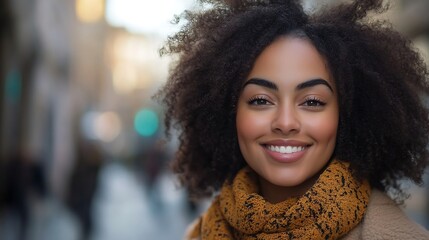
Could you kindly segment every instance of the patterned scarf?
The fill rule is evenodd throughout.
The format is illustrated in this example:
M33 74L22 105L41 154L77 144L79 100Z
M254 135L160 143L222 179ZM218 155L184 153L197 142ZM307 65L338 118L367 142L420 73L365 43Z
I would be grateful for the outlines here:
M225 183L220 193L192 231L190 235L191 239L213 240L230 239L336 239L346 234L359 224L363 217L369 200L370 188L368 181L360 182L354 179L349 169L348 164L334 160L330 164L312 187L303 196L286 200L276 204L270 204L259 193L257 175L248 167L241 170L231 184Z

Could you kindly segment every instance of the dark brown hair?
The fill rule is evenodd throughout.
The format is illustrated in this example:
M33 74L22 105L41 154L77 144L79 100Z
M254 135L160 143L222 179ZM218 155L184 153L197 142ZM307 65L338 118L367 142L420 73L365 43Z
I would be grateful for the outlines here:
M250 71L257 56L278 37L292 34L309 40L326 60L337 85L340 107L340 120L334 157L350 163L356 177L369 179L373 187L386 191L394 189L399 196L402 192L397 180L407 178L421 184L421 176L428 162L429 121L427 109L423 105L419 95L425 96L429 93L428 74L427 68L409 41L391 28L388 23L381 21L370 21L366 14L380 12L385 8L382 0L357 0L347 4L343 4L308 15L297 0L231 1L200 0L211 7L204 10L186 11L180 16L188 22L179 32L169 38L161 53L177 55L179 59L173 66L167 83L159 93L166 108L166 129L173 127L180 129L180 144L177 157L173 163L173 169L179 176L182 183L196 196L208 195L218 190L224 181L233 177L245 163L238 146L236 131L236 105L243 82Z

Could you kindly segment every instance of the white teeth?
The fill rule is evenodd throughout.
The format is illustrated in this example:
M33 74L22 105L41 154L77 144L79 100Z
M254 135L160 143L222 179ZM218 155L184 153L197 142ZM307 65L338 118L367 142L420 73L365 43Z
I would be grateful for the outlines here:
M272 151L281 153L285 153L288 154L297 152L302 151L306 148L305 147L299 146L281 146L267 145L267 148Z

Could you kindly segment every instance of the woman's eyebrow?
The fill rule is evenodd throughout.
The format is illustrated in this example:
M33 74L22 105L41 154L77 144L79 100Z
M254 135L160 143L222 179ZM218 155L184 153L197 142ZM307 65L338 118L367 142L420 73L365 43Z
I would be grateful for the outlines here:
M330 84L326 80L318 78L319 79L315 79L309 80L305 82L298 84L296 88L297 90L301 90L305 88L313 87L313 86L321 84L326 86L333 92L334 92L333 89Z
M242 88L249 84L253 84L268 88L274 90L278 91L278 88L276 84L268 80L263 79L259 78L252 78L246 82L245 83Z
M312 79L304 82L297 85L296 89L299 90L303 90L301 89L312 87L321 84L327 86L333 93L333 89L330 84L326 80L319 78L317 79ZM253 84L271 89L277 91L278 89L277 85L271 81L259 78L252 78L246 82L243 86L243 89L246 85L251 84Z

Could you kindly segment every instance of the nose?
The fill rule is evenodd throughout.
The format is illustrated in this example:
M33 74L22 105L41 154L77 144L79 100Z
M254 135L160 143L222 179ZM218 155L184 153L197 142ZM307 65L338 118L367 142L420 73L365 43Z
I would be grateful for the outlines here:
M282 106L284 107L279 107L276 112L272 121L272 131L278 133L285 135L296 132L299 132L300 130L301 125L298 114L293 106Z

